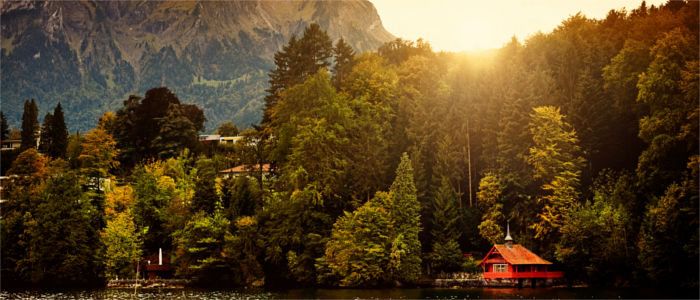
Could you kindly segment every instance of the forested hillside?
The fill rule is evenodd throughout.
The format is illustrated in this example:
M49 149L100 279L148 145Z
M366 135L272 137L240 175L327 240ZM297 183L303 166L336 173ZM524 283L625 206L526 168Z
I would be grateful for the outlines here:
M65 110L73 116L68 121L68 129L88 131L103 112L117 109L130 94L142 94L151 88L165 86L203 109L211 131L226 121L232 121L240 127L259 123L267 74L273 67L273 56L294 34L299 35L309 23L321 24L334 41L342 36L357 51L373 50L394 37L385 31L373 5L367 1L92 1L2 1L2 89L3 109L10 125L16 128L21 120L22 104L26 99L35 98L41 112L46 111L61 102Z
M2 228L2 280L22 282L77 282L101 277L134 278L134 264L162 248L173 263L176 277L193 278L197 284L368 286L409 285L443 271L477 272L476 263L494 243L502 243L507 223L514 240L564 270L568 283L608 286L636 286L697 287L699 258L698 179L699 173L699 2L672 1L660 7L642 5L630 11L611 11L601 20L572 15L551 33L539 33L522 42L514 39L488 58L433 51L427 42L396 39L371 52L357 54L343 39L333 42L322 26L313 23L274 54L275 68L269 73L262 124L241 133L244 139L233 145L207 145L195 142L201 111L181 95L164 88L148 90L143 99L135 95L114 113L106 113L90 133L70 136L66 154L40 154L32 148L20 154L6 174L17 175L3 187ZM219 171L243 164L249 175L224 179ZM90 245L64 257L55 247ZM95 187L100 178L112 178L103 190ZM32 120L32 101L25 106ZM219 130L233 129L230 123Z

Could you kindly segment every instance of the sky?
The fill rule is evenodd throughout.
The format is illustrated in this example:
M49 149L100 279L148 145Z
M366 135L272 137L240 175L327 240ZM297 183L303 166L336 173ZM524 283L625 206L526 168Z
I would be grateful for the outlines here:
M590 18L603 19L611 9L626 8L628 12L640 5L643 0L369 0L375 5L386 30L398 37L410 40L421 38L428 41L435 51L474 51L499 48L509 41L514 34L520 41L525 41L527 37L540 31L544 33L550 32L570 16L580 12ZM647 0L647 6L663 4L667 0Z

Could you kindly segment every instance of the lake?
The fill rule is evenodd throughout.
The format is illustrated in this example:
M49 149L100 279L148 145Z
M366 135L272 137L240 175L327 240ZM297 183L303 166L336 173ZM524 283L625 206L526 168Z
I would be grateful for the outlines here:
M36 290L14 291L0 291L0 299L261 299L277 298L286 299L342 299L373 298L414 299L568 299L633 299L638 298L655 299L681 298L696 299L700 296L697 288L692 289L674 289L604 288L594 288L580 287L578 288L525 288L521 289L501 288L469 288L447 289L430 288L418 289L322 289L318 288L278 290L222 290L184 289L142 290L135 292L131 289L114 289L59 291L44 291Z

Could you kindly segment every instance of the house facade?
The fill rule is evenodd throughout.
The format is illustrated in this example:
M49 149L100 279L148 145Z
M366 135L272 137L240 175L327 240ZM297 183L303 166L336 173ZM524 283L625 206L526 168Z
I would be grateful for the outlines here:
M479 264L482 268L484 281L487 286L535 287L540 286L550 286L564 279L563 272L552 270L553 264L546 260L541 258L526 248L518 244L514 244L509 232L509 227L505 240L505 244L495 244Z

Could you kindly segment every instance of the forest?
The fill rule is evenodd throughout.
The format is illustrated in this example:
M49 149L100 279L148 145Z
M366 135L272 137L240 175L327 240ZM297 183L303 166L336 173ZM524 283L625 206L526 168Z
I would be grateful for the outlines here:
M507 223L514 240L564 270L568 283L604 286L666 286L697 287L699 259L698 178L700 174L698 1L671 1L658 7L642 5L630 11L612 9L604 19L591 19L579 14L568 17L553 32L536 34L521 42L514 38L491 55L479 56L433 51L428 42L396 39L371 52L358 54L341 39L334 44L320 25L312 24L274 55L275 67L270 73L262 122L242 131L227 122L214 133L244 137L233 145L206 145L197 140L206 122L203 111L162 86L128 98L118 111L105 113L90 132L68 134L60 104L39 123L35 99L26 101L21 132L8 128L3 116L2 139L21 136L21 149L2 152L2 220L2 283L58 285L104 284L108 279L136 277L136 264L162 250L172 263L175 277L192 279L198 285L248 286L283 285L362 287L409 285L442 272L482 272L477 263L493 244L502 244ZM241 165L248 166L249 176L222 178L219 171Z

